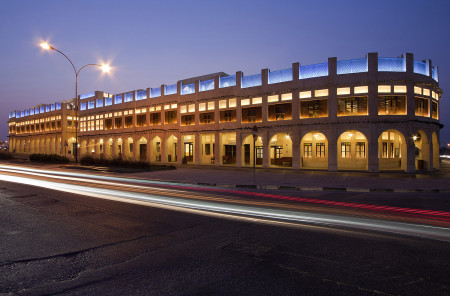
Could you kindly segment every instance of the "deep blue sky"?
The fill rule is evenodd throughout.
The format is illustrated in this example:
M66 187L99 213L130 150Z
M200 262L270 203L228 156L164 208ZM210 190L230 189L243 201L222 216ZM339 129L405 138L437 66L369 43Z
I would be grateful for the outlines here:
M387 0L367 1L355 0L327 1L323 0L309 1L262 1L229 0L217 1L138 1L134 0L122 1L56 1L0 1L0 119L0 138L6 138L8 113L14 110L20 110L42 103L49 103L74 97L74 77L73 70L67 60L56 52L49 53L41 50L39 44L41 40L46 40L71 58L76 67L108 60L114 68L114 75L110 77L103 75L93 67L84 69L79 78L79 94L99 90L113 93L174 83L181 79L221 71L231 74L241 70L247 75L259 73L262 68L274 70L285 69L297 61L304 65L328 61L328 57L336 57L340 60L364 57L369 52L379 52L380 57L395 57L410 51L420 60L430 58L439 68L440 87L445 91L441 103L441 122L446 126L441 132L441 143L450 142L450 119L447 115L450 110L447 93L450 85L450 61L448 57L450 44L450 0Z

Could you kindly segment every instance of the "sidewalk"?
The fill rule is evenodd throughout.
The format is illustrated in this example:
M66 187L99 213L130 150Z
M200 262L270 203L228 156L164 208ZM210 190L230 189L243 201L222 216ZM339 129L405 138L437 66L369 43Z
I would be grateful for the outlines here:
M152 179L185 183L223 187L270 189L286 189L320 191L325 190L366 192L375 191L406 192L450 192L450 161L443 159L441 171L433 173L412 174L388 172L384 173L348 172L308 171L280 170L257 169L254 182L252 169L219 168L209 167L190 167L180 166L175 170L146 172L126 174L125 178L132 176L138 178Z

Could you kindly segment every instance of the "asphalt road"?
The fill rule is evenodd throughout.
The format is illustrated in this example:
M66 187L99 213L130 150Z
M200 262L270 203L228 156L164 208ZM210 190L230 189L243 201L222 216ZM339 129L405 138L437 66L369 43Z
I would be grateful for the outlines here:
M145 205L108 200L14 183L0 181L0 293L17 295L259 295L450 295L450 254L448 242L360 229L297 222L287 224L280 220L262 221L258 218L242 215L238 216L202 215ZM406 222L418 226L426 218L388 213L363 213L372 219L374 214L381 219ZM320 198L356 200L362 198L356 193L321 193ZM431 210L446 210L447 204L444 196L437 194L426 206ZM399 194L390 193L364 194L366 198L376 200L377 194L388 204ZM317 212L317 206L336 214L336 207L307 205L310 212ZM237 194L228 194L233 204L250 197ZM295 201L277 201L292 209ZM216 194L196 192L197 199ZM347 209L339 209L340 216L350 215ZM267 208L268 196L260 200ZM424 196L416 194L419 206ZM434 220L425 225L435 227Z

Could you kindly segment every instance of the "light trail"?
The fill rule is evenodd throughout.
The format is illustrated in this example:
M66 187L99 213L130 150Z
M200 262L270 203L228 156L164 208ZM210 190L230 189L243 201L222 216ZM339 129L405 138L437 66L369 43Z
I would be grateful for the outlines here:
M287 196L273 194L253 192L215 188L191 184L187 185L165 181L153 180L148 180L133 178L129 178L106 176L91 174L85 174L70 172L53 171L13 166L0 165L0 171L7 169L12 169L17 171L41 173L47 175L70 176L84 178L88 176L93 179L112 181L145 184L174 189L203 191L208 192L235 194L253 197L259 197L298 202L341 207L360 209L382 212L402 213L416 215L434 217L441 220L450 221L450 212L432 210L428 210L388 206L383 206L370 204L343 202L330 200L324 200L312 198L307 198Z
M151 191L156 193L130 191L129 188L150 188L141 186L126 184L122 181L130 182L130 179L94 175L52 171L50 177L45 170L19 169L4 166L0 166L3 171L11 173L20 171L23 173L35 175L31 177L2 174L0 180L24 184L93 197L132 203L218 217L241 220L248 220L267 223L287 223L291 225L297 225L305 223L322 226L342 228L361 229L372 231L392 233L444 241L450 241L450 228L411 223L407 223L355 217L299 211L243 204L235 204L223 201L199 199L183 198L181 193L178 197L170 196L163 196L163 194L174 190L160 189L156 190L152 186ZM94 182L88 178L95 178L95 184L103 178L102 184L114 186L114 188L102 188L75 184L60 181L66 180L77 182ZM156 181L133 179L131 180L146 181L150 183L162 184ZM52 180L35 179L44 177ZM177 193L183 192L179 186ZM189 196L185 191L184 195ZM168 181L163 183L170 184ZM57 178L56 175L62 176Z

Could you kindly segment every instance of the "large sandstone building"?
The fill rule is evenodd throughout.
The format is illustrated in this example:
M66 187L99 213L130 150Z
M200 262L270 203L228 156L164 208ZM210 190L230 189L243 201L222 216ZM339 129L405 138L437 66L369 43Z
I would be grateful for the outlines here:
M372 172L388 170L402 170L408 172L439 169L439 102L442 92L439 88L437 68L432 65L430 60L418 61L409 53L396 58L382 58L376 53L369 53L366 58L339 61L330 57L326 63L304 66L294 62L291 68L278 71L261 70L259 74L247 76L240 72L230 75L222 72L179 81L175 84L130 91L113 95L98 91L80 96L78 121L74 99L52 104L42 104L26 110L10 112L9 120L10 150L17 153L53 153L74 157L76 127L78 123L78 155L148 161L152 163L176 163L181 164L250 167L278 168L338 170L363 170ZM253 131L255 125L257 130L254 142Z

